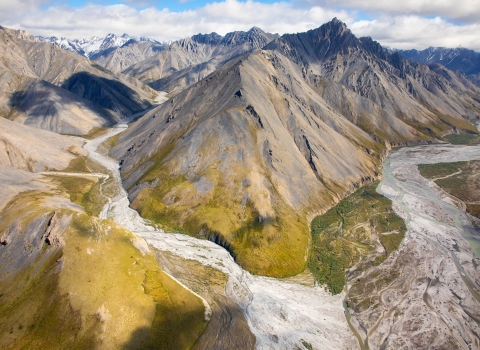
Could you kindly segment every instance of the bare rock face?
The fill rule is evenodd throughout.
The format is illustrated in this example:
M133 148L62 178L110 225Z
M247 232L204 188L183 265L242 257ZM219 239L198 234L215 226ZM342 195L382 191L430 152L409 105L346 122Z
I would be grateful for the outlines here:
M57 212L55 211L48 223L45 231L42 236L42 240L49 245L59 245L63 247L64 243L62 239L61 234L64 228L62 225L61 220L59 220L57 216Z
M320 76L339 83L356 93L370 100L387 112L426 134L437 137L458 130L476 133L477 129L466 121L480 116L480 107L471 94L480 95L480 90L467 79L447 70L442 72L430 67L410 61L396 53L391 54L370 38L356 38L342 21L335 19L319 28L303 33L285 35L269 44L265 48L281 53L301 67L306 80L314 82Z
M239 31L228 33L223 37L216 33L195 35L190 38L179 40L171 44L169 48L145 60L126 69L124 73L135 77L157 90L168 91L172 93L177 93L190 86L222 66L229 60L264 46L277 37L276 35L264 32L260 28L254 27L247 32Z
M122 135L112 154L120 160L122 176L133 206L144 216L172 227L182 227L191 234L203 236L224 246L245 267L257 273L279 276L297 273L303 270L309 233L308 221L362 184L379 177L379 166L390 145L428 142L445 133L461 130L472 132L474 127L465 120L464 115L474 116L480 111L468 104L479 91L453 74L441 75L427 67L388 53L370 39L358 39L337 19L315 30L282 37L268 44L264 49L233 60L142 118ZM193 52L198 45L186 40L183 44Z
M0 115L4 117L38 127L62 133L77 134L84 134L94 127L105 126L150 106L149 100L156 92L140 83L132 84L133 78L126 79L113 73L77 54L66 51L53 44L42 42L31 36L0 27L0 84L2 88L0 94Z

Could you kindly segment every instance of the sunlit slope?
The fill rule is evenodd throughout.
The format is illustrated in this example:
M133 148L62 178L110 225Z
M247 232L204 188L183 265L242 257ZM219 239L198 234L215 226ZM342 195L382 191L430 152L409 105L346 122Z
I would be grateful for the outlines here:
M43 177L12 168L7 172L1 166L0 179L10 189L7 200L0 203L0 271L2 278L0 285L0 348L5 349L34 348L113 348L142 349L147 348L190 349L205 329L205 308L201 300L178 284L162 271L145 243L115 223L97 218L98 206L88 205L85 212L81 205L102 200L97 177L47 176Z

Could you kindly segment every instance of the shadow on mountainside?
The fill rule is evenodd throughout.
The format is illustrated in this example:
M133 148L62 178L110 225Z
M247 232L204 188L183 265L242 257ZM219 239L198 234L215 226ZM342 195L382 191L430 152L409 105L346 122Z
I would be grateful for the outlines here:
M57 116L60 109L72 104L81 109L87 109L101 116L110 124L132 114L143 110L152 106L149 102L141 97L136 91L119 81L97 76L87 72L79 72L70 77L59 87L42 80L37 80L27 86L24 90L13 93L9 101L9 107L18 111L25 113L34 118L45 118Z
M132 113L141 111L151 106L149 102L145 100L133 89L119 81L97 76L87 72L80 72L73 75L63 82L61 88L69 91L93 103L98 106L108 109L116 113L121 112L122 108L126 110L127 114L121 113L122 116L127 116Z
M51 117L57 115L62 107L75 105L79 107L85 108L93 112L100 114L108 120L115 121L110 111L95 105L89 101L81 98L74 94L42 80L37 80L27 86L24 90L14 92L9 99L9 107L19 112L26 113L30 117L36 118L47 117Z
M191 348L204 331L205 327L203 304L198 304L202 306L194 309L184 305L189 301L183 301L179 300L173 301L170 297L168 302L164 300L162 303L157 304L155 317L150 327L141 327L132 333L128 342L124 344L121 348L125 350L153 350L159 349L166 350L187 349Z

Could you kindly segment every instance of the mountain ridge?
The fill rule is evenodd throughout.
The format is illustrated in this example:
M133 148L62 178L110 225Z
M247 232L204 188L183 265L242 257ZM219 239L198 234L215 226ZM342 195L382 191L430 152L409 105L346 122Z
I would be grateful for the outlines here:
M264 46L279 35L267 33L257 27L253 27L248 32L238 31L228 33L222 37L216 33L200 34L173 42L168 49L155 55L126 69L123 73L133 76L157 90L164 90L175 94L210 74L231 59Z
M473 81L476 85L480 86L480 53L476 51L464 48L429 47L429 48L422 50L418 50L414 49L410 50L394 50L394 51L407 58L414 61L426 64L441 64L451 70L457 70L465 75Z
M133 207L143 216L171 227L181 227L189 233L211 239L227 248L241 265L255 273L280 276L298 273L304 268L309 233L308 221L363 184L379 177L381 161L390 147L401 144L433 142L447 133L460 131L474 133L474 127L464 118L467 112L472 118L480 115L480 109L467 106L473 99L463 93L470 88L477 96L480 91L450 72L443 76L424 66L384 52L378 44L368 39L357 39L342 22L335 20L317 29L304 33L284 35L258 50L233 59L140 119L120 137L111 154L120 160L122 177ZM419 75L431 85L418 84ZM428 109L435 103L437 113Z
M10 30L2 27L0 31L1 61L0 66L0 85L2 89L0 96L2 102L1 116L61 133L85 134L93 128L107 125L151 106L151 97L157 93L134 79L118 76L97 64L80 55L62 49L58 46L40 41L26 32Z

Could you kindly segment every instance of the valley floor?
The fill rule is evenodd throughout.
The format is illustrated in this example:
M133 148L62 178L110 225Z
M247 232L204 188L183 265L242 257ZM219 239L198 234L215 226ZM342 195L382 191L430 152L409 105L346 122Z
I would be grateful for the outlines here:
M362 348L395 348L399 346L422 347L433 341L440 348L463 348L479 346L477 336L480 332L476 323L480 315L478 258L472 253L479 241L478 236L464 212L441 200L429 181L419 175L416 165L423 162L440 162L450 159L480 159L480 147L434 145L405 148L395 151L386 161L384 167L385 177L378 187L379 192L392 200L394 211L406 221L408 231L399 248L378 266L362 267L363 260L347 273L348 294L346 300L353 298L363 300L362 307L347 310L351 328L359 337ZM335 349L356 348L358 344L348 328L342 305L344 294L333 296L322 287L251 275L235 263L227 251L211 242L179 234L166 233L148 224L131 209L124 190L102 213L146 240L150 247L157 251L157 258L163 252L216 269L226 276L225 297L231 301L231 310L240 310L256 340L255 347L261 349L276 348L280 349L301 348ZM113 130L109 134L90 142L86 147L91 157L111 171L120 184L117 163L95 152L96 146L120 130ZM160 258L165 268L187 284L192 285L192 279L198 282L202 277L186 277L182 264L167 264L168 258ZM230 331L239 326L248 335L246 328L230 323ZM242 347L252 347L253 341L247 341Z

